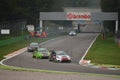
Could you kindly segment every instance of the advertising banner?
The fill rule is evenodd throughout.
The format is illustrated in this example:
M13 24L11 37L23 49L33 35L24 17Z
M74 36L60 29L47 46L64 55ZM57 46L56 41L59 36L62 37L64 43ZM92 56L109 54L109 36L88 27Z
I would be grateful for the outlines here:
M1 34L10 34L10 30L8 29L1 29Z
M66 16L67 20L91 20L91 13L87 12L67 12Z
M34 25L28 25L26 26L28 30L29 31L34 31Z

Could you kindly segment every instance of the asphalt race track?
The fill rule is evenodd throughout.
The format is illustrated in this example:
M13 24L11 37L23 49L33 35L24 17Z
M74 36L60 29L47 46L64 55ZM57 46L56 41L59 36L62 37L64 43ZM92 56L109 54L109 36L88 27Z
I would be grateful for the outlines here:
M7 65L20 67L27 68L35 69L48 70L59 71L76 72L89 73L106 74L120 75L120 70L110 70L103 68L92 68L89 66L83 66L79 65L79 61L85 53L88 48L89 47L91 43L99 33L81 33L76 36L65 36L50 40L46 42L42 43L41 44L42 47L45 47L50 50L61 50L65 51L70 55L72 59L72 63L61 63L49 62L48 59L36 59L32 58L32 53L30 52L25 51L25 52L21 54L7 60L3 62L3 63ZM95 29L95 31L98 30L100 30L100 26L98 25L91 25L88 27L92 27L89 29L92 29L93 27L93 30ZM87 27L82 29L84 29L84 31L88 29L90 28L88 28ZM97 28L94 28L96 26Z

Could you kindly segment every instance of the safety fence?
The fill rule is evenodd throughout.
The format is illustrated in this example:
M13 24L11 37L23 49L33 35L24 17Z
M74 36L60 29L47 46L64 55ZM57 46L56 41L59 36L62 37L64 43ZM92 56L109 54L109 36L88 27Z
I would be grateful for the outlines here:
M24 40L25 40L25 36L17 36L19 37L14 37L4 40L0 40L0 47L3 46L11 44L17 42Z
M26 29L25 25L26 27L26 21L24 20L14 20L16 21L12 21L0 22L0 37L6 36L6 35L1 33L2 30L6 29L10 31L9 35L16 36L24 34L24 32Z

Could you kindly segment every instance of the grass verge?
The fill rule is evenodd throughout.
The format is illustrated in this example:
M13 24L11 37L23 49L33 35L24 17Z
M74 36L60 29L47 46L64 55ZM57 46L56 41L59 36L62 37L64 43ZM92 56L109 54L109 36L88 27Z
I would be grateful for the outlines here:
M20 49L24 47L26 47L32 42L36 42L40 43L48 40L59 36L61 35L55 35L57 36L53 36L48 38L42 38L32 37L31 39L27 40L22 40L18 42L15 42L11 44L3 46L0 46L0 60L4 59L4 56L10 53Z
M85 58L85 59L90 60L91 60L92 63L104 65L102 64L106 64L119 65L120 65L120 49L116 43L115 44L114 38L107 38L103 40L100 38L100 35L96 40L95 42L90 49L87 54Z
M28 71L33 72L38 72L47 73L60 74L75 74L80 75L84 75L88 76L86 75L91 76L103 76L116 78L120 78L120 76L116 75L113 75L101 74L87 73L73 72L57 71L48 70L44 70L32 69L25 68L15 67L10 66L0 65L0 69L5 70L19 71L26 71L30 72Z

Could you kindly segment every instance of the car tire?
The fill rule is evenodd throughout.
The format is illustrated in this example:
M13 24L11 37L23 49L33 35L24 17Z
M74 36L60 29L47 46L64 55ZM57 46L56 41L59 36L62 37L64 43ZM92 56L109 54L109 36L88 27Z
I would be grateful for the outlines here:
M71 60L67 61L70 63L71 63Z
M61 61L56 61L59 63L61 63Z
M27 51L30 52L29 48Z
M49 60L49 61L53 61L50 57Z
M58 62L55 58L54 61L55 62L57 63Z

